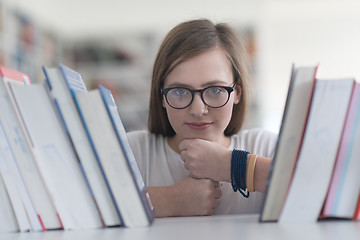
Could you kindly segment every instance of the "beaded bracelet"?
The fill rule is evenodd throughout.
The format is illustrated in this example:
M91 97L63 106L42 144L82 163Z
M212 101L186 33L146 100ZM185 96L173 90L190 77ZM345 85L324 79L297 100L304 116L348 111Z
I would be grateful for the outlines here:
M239 191L245 198L248 198L250 194L247 190L246 185L246 178L247 158L249 152L241 150L235 150L235 148L232 152L231 165L231 184L235 193L238 189Z

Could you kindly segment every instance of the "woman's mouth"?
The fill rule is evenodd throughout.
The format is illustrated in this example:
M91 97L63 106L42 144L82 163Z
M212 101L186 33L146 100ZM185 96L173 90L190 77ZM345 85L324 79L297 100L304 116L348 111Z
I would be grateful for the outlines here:
M211 125L211 123L203 122L189 122L191 123L186 123L187 126L193 130L204 130L208 129Z

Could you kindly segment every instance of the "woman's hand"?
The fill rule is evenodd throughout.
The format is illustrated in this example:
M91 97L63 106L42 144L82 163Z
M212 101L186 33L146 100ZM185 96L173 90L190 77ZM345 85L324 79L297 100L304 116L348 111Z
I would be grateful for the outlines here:
M181 142L179 146L181 153L181 158L184 162L184 167L189 171L191 176L195 178L209 178L215 181L222 181L231 182L231 163L232 151L216 143L200 139L186 139ZM254 183L255 191L265 192L266 188L266 182L268 178L269 169L271 165L272 159L264 157L258 156L255 167L254 176Z
M184 162L184 167L189 171L191 176L195 178L209 178L215 181L224 181L231 182L230 177L231 159L232 151L216 143L205 140L199 139L186 139L181 142L179 146L181 153L181 158Z
M196 179L189 176L171 186L165 187L148 187L151 200L155 210L156 217L181 216L208 215L212 215L215 209L220 203L221 194L220 183L209 179Z

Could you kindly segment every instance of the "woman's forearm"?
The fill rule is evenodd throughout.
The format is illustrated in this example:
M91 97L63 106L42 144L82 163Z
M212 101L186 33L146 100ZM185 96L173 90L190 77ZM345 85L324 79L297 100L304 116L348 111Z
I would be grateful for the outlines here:
M268 179L270 166L271 166L272 159L270 158L269 158L258 156L255 166L254 175L254 183L255 191L264 192L266 189L266 183Z
M173 207L171 203L171 188L167 186L164 186L160 187L149 187L147 188L154 208L155 213L155 217L164 217L173 216L175 215L173 209Z

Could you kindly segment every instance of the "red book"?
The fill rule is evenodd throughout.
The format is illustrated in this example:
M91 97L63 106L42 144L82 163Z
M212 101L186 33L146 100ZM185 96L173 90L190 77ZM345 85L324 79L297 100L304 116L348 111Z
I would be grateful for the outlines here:
M357 208L354 215L353 219L356 220L360 220L360 195L359 193L358 203L357 204Z

